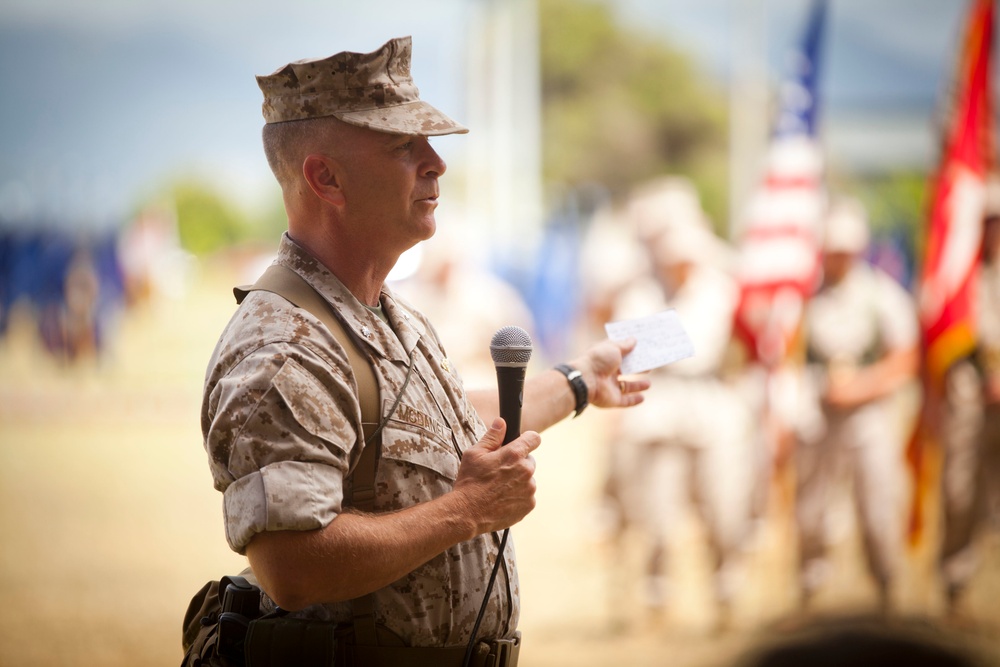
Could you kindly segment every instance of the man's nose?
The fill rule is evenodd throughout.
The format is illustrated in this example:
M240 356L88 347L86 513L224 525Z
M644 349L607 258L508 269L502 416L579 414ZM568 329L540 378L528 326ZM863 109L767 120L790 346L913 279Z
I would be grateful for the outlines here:
M443 159L428 142L425 145L425 153L422 164L422 175L429 176L442 176L448 167Z

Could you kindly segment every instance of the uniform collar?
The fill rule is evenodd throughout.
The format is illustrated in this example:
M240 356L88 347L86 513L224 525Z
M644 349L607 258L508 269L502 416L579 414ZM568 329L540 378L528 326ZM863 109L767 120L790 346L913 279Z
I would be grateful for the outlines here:
M406 361L426 330L408 307L400 303L386 286L382 286L380 299L391 328L361 303L328 268L290 238L286 231L282 236L278 251L277 262L293 270L309 283L341 315L341 319L354 335L356 340L363 342L372 352L393 361Z

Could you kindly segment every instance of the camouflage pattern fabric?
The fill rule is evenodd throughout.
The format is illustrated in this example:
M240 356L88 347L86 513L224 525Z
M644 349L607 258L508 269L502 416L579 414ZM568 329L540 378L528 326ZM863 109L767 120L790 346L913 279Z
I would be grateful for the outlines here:
M469 132L466 128L419 98L419 92L410 75L411 37L392 39L373 53L341 52L327 58L297 61L284 66L270 75L255 77L264 95L263 114L267 124L331 116L351 124L393 134L429 136Z
M246 298L224 331L209 364L202 413L202 427L215 487L223 493L226 535L231 548L242 554L253 536L260 531L317 529L327 525L343 510L345 478L360 457L361 416L355 381L345 350L317 318L269 292L255 291ZM375 512L400 510L450 492L459 467L459 453L479 441L487 429L469 402L460 379L427 319L385 288L380 299L391 328L360 303L326 268L284 235L276 261L298 272L333 306L373 359L384 411L388 410L406 375L409 352L416 349L414 375L383 435L383 449L376 480ZM376 619L414 646L445 646L465 644L471 633L497 549L490 534L454 546L374 595ZM513 638L519 615L519 591L510 542L504 555L512 580L506 583L502 570L481 627L482 636ZM338 622L351 619L350 602L309 607L293 616Z

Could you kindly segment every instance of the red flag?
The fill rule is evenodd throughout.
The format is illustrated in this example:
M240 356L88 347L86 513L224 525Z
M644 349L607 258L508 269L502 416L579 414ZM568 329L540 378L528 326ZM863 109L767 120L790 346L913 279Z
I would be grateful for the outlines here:
M975 0L970 9L961 58L956 69L951 107L942 143L942 160L932 186L926 241L920 281L918 306L923 350L924 407L918 427L907 453L914 475L914 498L910 528L911 543L916 543L922 535L923 501L929 485L925 458L938 439L934 418L943 392L945 374L952 364L971 353L975 345L975 299L973 278L977 270L982 233L986 176L993 164L991 65L994 13L994 0Z

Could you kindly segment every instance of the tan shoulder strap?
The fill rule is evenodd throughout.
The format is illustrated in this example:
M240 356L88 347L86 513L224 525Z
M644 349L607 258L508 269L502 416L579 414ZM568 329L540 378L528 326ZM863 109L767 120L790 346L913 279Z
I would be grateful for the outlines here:
M349 504L362 511L369 512L373 509L375 476L379 441L370 441L377 432L380 420L380 405L377 381L370 362L359 350L354 340L328 304L309 283L291 269L278 264L272 264L252 286L233 287L237 303L241 303L250 291L261 290L274 293L317 317L343 346L347 355L357 381L365 444L358 464L353 472L353 492Z
M354 340L328 304L311 285L295 272L281 265L272 264L254 285L233 288L237 303L241 303L250 291L262 290L274 293L317 317L339 341L346 352L358 386L364 441L358 464L352 474L352 493L344 500L351 506L363 512L370 512L374 509L375 483L381 440L380 402L377 381L370 361L360 351ZM379 643L375 620L373 595L369 594L352 600L355 640L358 645L374 646Z

